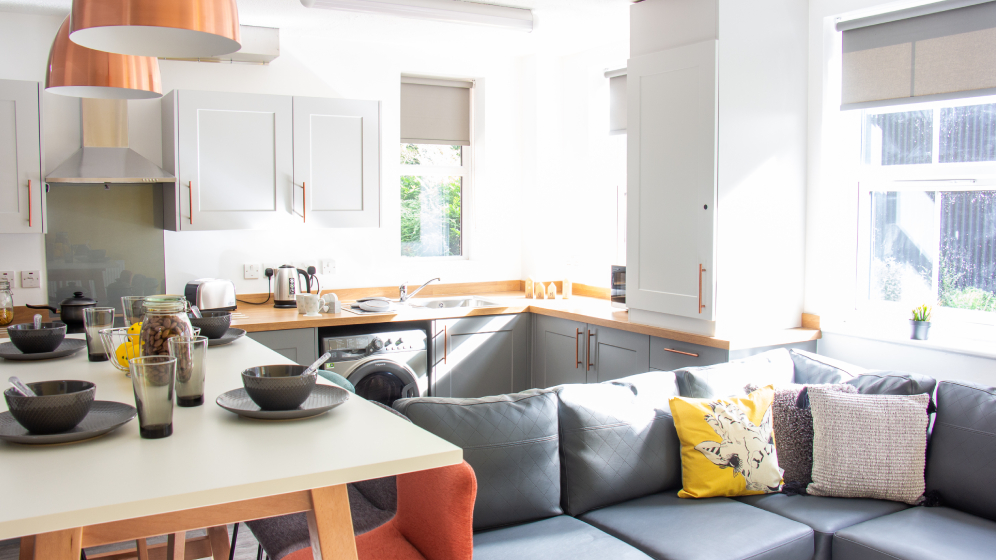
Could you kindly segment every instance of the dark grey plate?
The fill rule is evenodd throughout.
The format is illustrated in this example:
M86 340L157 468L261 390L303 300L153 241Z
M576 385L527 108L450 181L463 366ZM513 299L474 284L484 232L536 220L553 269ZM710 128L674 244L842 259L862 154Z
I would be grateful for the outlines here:
M229 328L227 332L221 337L217 339L208 339L208 346L210 347L227 345L235 341L240 338L244 337L247 333L245 330L236 328Z
M136 408L127 404L113 401L94 401L87 416L74 428L68 431L55 434L41 435L32 434L15 420L9 412L0 413L0 439L15 443L30 444L50 444L65 443L94 438L105 434L132 420L137 414Z
M216 403L223 408L241 416L258 419L281 420L305 418L322 414L346 402L349 397L349 392L337 386L317 385L309 397L301 406L296 409L284 411L264 411L250 399L244 388L235 389L222 394L216 399Z
M86 341L81 339L72 339L66 338L55 351L27 354L23 353L19 350L10 342L0 343L0 358L16 361L27 361L51 359L63 357L72 355L86 347Z

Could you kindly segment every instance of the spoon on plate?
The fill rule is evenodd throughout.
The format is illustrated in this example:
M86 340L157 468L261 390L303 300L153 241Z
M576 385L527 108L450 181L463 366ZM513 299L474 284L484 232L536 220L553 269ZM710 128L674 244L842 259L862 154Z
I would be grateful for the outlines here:
M304 371L301 375L304 376L315 374L318 368L323 364L329 359L331 358L331 353L326 352L315 362Z
M9 382L13 387L13 388L23 396L28 397L36 397L37 395L28 387L16 376L12 376L9 378Z

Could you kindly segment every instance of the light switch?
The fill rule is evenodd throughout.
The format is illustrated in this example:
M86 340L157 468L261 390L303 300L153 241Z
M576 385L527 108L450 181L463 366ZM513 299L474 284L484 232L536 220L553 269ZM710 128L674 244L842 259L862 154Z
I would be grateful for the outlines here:
M40 288L40 271L21 271L21 288Z
M6 279L10 288L15 288L15 271L0 271L0 279Z

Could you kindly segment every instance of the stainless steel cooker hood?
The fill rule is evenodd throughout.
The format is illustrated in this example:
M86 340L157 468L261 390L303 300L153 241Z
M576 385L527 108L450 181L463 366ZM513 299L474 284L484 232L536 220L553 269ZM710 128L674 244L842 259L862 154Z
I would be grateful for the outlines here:
M83 98L81 102L82 138L83 147L60 165L45 178L48 184L123 184L146 183L175 183L175 177L128 147L128 120L126 100Z

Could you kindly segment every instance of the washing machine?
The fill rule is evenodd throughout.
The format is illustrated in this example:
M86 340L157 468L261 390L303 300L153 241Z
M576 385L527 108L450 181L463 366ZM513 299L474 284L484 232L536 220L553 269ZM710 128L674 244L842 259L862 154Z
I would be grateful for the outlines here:
M321 337L322 352L329 352L332 358L322 367L343 376L353 384L359 396L391 406L396 399L428 395L429 381L426 335L422 329L336 336Z

